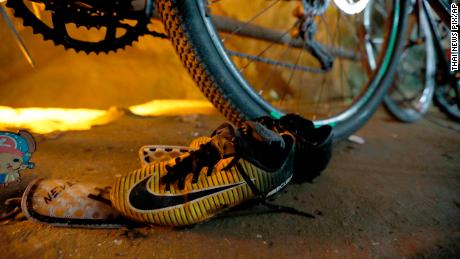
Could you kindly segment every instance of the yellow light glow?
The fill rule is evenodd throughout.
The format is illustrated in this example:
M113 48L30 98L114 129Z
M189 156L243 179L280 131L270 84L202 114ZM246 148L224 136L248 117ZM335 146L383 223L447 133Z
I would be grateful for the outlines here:
M24 128L36 133L44 134L58 131L81 130L87 130L96 125L104 125L119 118L124 114L123 109L112 108L108 110L86 109L47 108L13 108L4 106L0 106L0 130L12 128ZM210 114L216 111L208 101L182 100L156 100L147 103L130 107L128 111L140 116L182 115L193 114Z
M214 112L214 108L211 103L207 101L191 100L155 100L144 104L132 106L128 109L134 114L142 116L149 116L172 115L176 115L199 114L210 114Z
M96 118L103 116L106 112L102 110L80 109L43 108L19 108L15 109L10 107L0 106L0 128L26 128L37 133L49 133L55 131L80 130L86 130L91 128Z

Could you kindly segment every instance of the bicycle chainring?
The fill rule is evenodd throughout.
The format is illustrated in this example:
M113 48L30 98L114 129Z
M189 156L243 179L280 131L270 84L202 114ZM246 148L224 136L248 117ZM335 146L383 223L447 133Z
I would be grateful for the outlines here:
M119 49L123 49L134 42L142 35L149 34L162 37L164 35L154 32L150 32L147 27L150 22L150 18L146 16L143 11L129 11L131 7L130 1L126 0L115 1L105 0L24 0L8 0L6 6L12 8L16 17L22 18L24 26L28 26L32 28L34 34L41 34L45 40L51 40L56 45L63 45L65 49L73 49L77 52L83 51L88 54L113 51L115 52ZM95 28L102 32L102 39L92 41L78 38L69 33L68 24L73 24L78 28L83 26L89 29ZM50 12L51 16L51 21L46 22L32 11L30 6L34 3L44 7L45 12ZM50 22L52 26L48 25Z

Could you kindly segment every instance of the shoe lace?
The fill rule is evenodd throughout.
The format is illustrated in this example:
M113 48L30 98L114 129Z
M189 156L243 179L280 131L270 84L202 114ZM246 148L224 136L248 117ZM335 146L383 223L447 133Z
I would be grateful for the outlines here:
M230 168L237 164L241 157L245 155L253 158L258 161L264 161L265 164L270 165L277 162L276 156L274 158L259 151L269 149L284 149L284 141L279 135L265 128L264 126L249 121L244 123L242 127L237 130L231 125L227 123L223 124L213 132L211 140L206 143L201 145L199 149L190 152L182 156L175 158L174 162L165 166L167 171L166 175L162 177L162 182L166 184L166 190L169 191L173 183L177 181L177 186L179 190L183 190L185 186L185 181L188 175L193 174L192 183L196 183L203 168L207 166L207 176L211 176L217 163L223 159L233 157L232 161L226 166L222 170Z
M165 165L167 173L160 180L166 184L166 191L170 190L172 184L177 181L177 186L180 190L184 190L186 177L190 174L193 174L192 183L196 183L203 168L207 166L207 176L211 176L217 163L222 159L232 157L232 160L221 170L226 170L235 166L256 197L259 203L270 209L271 211L285 213L312 218L316 217L309 213L303 212L293 208L267 202L267 197L263 195L251 179L239 162L242 157L242 153L241 146L245 146L249 144L246 142L241 143L237 137L249 136L254 137L253 132L255 125L251 124L247 124L241 128L238 135L230 124L224 124L213 133L214 137L207 143L200 145L199 149L192 151L185 155L175 158L174 165ZM275 145L284 145L284 143L269 143Z
M231 157L236 157L235 144L236 135L233 127L229 124L224 124L216 130L213 134L214 135L210 141L200 145L199 149L190 152L182 156L180 156L174 159L174 164L169 164L165 165L167 173L160 179L166 186L166 190L169 191L171 185L177 182L177 186L179 190L183 190L185 187L185 182L186 178L189 174L193 174L192 183L196 183L203 168L207 167L207 176L211 176L214 170L216 165L220 160ZM230 164L223 169L224 170L230 167Z

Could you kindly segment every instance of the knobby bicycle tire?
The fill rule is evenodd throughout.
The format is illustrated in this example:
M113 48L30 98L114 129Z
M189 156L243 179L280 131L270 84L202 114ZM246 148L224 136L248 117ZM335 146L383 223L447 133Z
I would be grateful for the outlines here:
M245 84L222 47L216 44L216 40L210 32L205 19L209 19L202 5L203 0L155 0L157 11L164 25L166 31L181 61L203 93L226 118L237 125L247 119L253 119L263 116L280 117L284 114L277 110L262 98L252 89ZM334 127L335 140L343 139L364 125L382 101L389 87L396 68L396 64L405 42L405 33L409 1L393 0L394 5L388 39L384 45L378 68L375 72L373 78L370 82L372 91L365 92L360 100L360 105L353 108L352 115L342 120L326 123ZM316 126L324 123L315 121Z

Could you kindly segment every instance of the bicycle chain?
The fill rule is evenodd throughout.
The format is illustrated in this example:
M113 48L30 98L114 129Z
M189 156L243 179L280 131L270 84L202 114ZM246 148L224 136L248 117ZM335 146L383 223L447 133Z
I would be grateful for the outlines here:
M231 56L234 56L247 59L276 66L299 71L317 73L326 73L327 71L320 68L311 67L305 66L294 65L294 64L278 61L268 58L253 55L245 53L229 50L227 48L226 52Z
M312 17L323 14L329 6L329 0L302 0L302 3L301 3L303 10L299 15L298 13L298 18L302 20L300 27L303 32L300 36L303 38L307 38L311 40L316 32L316 27L313 21ZM311 67L307 66L300 66L297 64L293 64L279 61L268 58L230 50L227 49L226 51L230 56L234 56L263 63L280 67L299 71L317 73L325 73L329 71L327 69Z
M33 13L25 3L26 0L8 0L6 6L14 10L14 16L23 19L23 25L32 28L34 34L41 34L45 40L50 40L56 45L63 45L65 49L73 49L77 52L83 51L88 54L93 53L99 54L101 52L107 53L111 51L116 51L132 45L140 36L147 35L162 38L168 38L165 34L154 31L149 31L148 26L150 19L141 11L136 13L132 12L127 12L131 6L129 1L121 1L107 2L95 0L86 0L82 1L64 0L57 1L49 0L29 0L34 2L44 4L46 11L51 11L52 22L53 26L51 27ZM99 30L104 27L106 30L104 39L96 42L91 42L73 38L67 31L66 24L74 24L78 28L83 26L88 29L95 28ZM123 29L127 32L117 38L117 29ZM123 22L124 19L134 20L136 24L132 25Z

